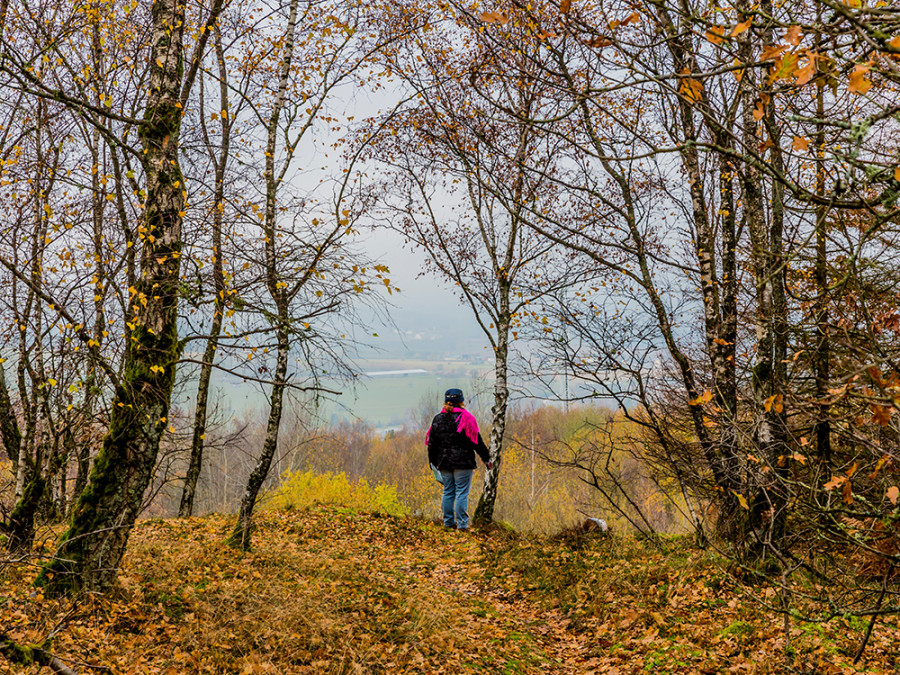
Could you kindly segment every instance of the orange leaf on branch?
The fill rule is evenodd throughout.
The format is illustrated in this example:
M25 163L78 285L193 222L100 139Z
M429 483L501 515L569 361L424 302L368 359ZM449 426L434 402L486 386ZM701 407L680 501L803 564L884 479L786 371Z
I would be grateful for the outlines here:
M807 63L796 71L796 84L801 86L807 84L813 77L816 71L816 53L812 52L807 52L806 55Z
M794 25L789 27L786 31L785 36L785 40L790 44L795 46L799 44L802 34L800 25Z
M560 9L561 13L568 13L571 9L571 0L561 0L560 5Z
M781 413L783 410L783 394L777 394L769 397L764 401L764 408L766 412L770 412Z
M854 68L849 77L848 89L851 93L864 94L871 88L872 82L868 78L868 73L870 69L870 64L857 64Z
M585 43L586 44L591 47L597 48L601 48L612 45L613 41L609 38L604 36L597 36L592 38Z
M745 21L738 24L733 28L730 34L730 37L734 37L744 32L749 29L752 23L752 18L750 18Z
M714 44L721 44L724 40L725 27L720 26L712 26L705 34L705 38L710 42Z
M710 390L706 390L705 392L693 400L689 401L689 404L693 406L699 405L703 405L709 402L713 398L713 394Z
M887 491L886 495L889 500L891 504L896 506L900 497L900 489L896 486L891 486Z
M499 12L484 12L479 15L481 20L487 23L499 23L501 24L506 23L510 20L508 17Z
M768 45L763 48L760 59L762 61L773 59L779 56L787 49L787 45Z
M846 476L834 476L830 481L826 482L823 486L824 489L829 491L841 486L848 480Z
M797 72L799 63L799 55L794 53L789 53L782 58L776 61L776 66L770 78L770 81L782 80L790 78Z
M797 151L806 151L808 148L810 142L809 139L803 138L804 137L795 136L792 144L792 148Z
M764 105L762 101L758 101L756 106L752 114L755 121L759 121L763 118L765 114L765 110Z
M700 101L702 97L703 87L701 81L690 79L683 82L680 90L682 94L692 102Z
M853 500L852 482L848 479L842 486L842 497L845 504L852 504Z

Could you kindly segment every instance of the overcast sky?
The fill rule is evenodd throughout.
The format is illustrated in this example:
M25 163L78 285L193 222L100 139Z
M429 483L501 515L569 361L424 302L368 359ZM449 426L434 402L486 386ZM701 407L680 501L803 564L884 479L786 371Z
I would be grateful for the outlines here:
M403 358L412 355L454 356L461 354L484 354L487 358L485 337L475 321L470 308L462 305L458 295L452 291L450 285L429 274L420 275L423 271L424 253L410 250L409 245L404 246L402 236L390 231L380 230L365 236L365 247L368 254L381 260L389 266L391 282L402 291L389 296L391 304L390 314L397 328L373 328L370 332L379 332L379 338L371 338L372 345L386 351L379 356ZM402 333L402 343L396 331Z

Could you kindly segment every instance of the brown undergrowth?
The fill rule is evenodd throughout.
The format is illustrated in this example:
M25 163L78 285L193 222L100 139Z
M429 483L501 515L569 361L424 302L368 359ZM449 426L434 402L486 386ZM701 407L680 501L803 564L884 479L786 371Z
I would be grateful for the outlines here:
M520 536L498 528L480 534L446 531L424 521L318 507L300 511L270 511L259 515L254 551L244 554L222 544L233 519L224 517L140 522L136 528L116 592L107 597L83 596L75 600L47 600L29 585L37 570L28 564L5 565L0 578L0 620L19 643L34 644L55 633L51 649L79 672L138 673L743 673L894 673L897 667L896 645L900 636L895 617L879 624L859 668L849 664L860 637L861 620L839 619L825 625L792 623L790 656L786 656L781 618L760 608L775 592L762 586L743 592L711 555L674 542L663 551L620 536L580 540L576 548L549 539ZM22 668L0 661L0 673L39 673L38 667Z

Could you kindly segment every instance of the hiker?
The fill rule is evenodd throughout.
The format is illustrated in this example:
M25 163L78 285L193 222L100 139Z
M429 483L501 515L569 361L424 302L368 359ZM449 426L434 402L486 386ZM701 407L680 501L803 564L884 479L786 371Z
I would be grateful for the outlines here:
M464 530L468 528L469 520L467 509L473 471L476 467L475 452L479 455L488 469L492 467L489 452L482 438L474 415L466 410L463 392L459 389L451 388L446 391L443 410L435 416L426 437L429 461L440 473L444 487L442 501L444 528Z

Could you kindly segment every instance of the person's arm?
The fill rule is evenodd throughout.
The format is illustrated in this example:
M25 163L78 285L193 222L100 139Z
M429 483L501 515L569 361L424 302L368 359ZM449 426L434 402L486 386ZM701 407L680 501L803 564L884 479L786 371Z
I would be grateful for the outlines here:
M475 449L477 453L488 468L492 468L492 464L489 452L489 450L485 444L480 432L479 433Z
M437 449L437 444L435 436L435 428L433 422L432 425L426 435L426 444L429 463L434 466L437 466L439 459Z

